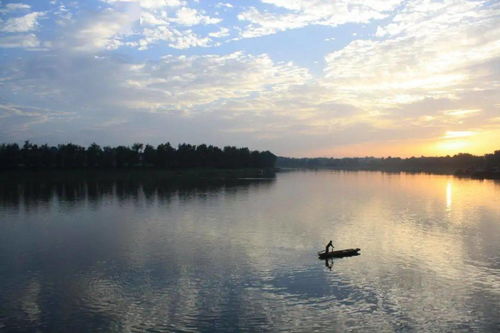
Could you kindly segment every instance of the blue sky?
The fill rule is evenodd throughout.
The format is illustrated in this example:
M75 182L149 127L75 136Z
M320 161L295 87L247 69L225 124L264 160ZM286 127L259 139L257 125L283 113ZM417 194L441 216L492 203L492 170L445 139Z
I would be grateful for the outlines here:
M291 156L420 155L452 154L461 151L483 153L500 148L500 82L500 4L490 1L368 0L364 1L290 0L220 1L154 0L108 0L74 1L54 0L50 1L1 1L0 10L0 142L19 142L28 139L34 142L53 144L71 142L86 145L95 142L104 145L163 142L247 146L253 149L268 149L278 154Z

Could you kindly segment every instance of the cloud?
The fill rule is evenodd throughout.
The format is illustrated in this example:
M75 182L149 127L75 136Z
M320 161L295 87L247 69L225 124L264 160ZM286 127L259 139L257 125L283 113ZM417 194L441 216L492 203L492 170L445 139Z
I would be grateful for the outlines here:
M101 0L104 2L109 4L130 3L136 4L143 8L150 9L156 9L166 7L175 7L180 6L185 4L185 1L179 0Z
M70 9L63 4L60 4L57 8L57 9L53 11L53 14L55 18L55 21L58 25L63 26L67 26L71 24L71 20L73 19L73 14Z
M161 15L156 15L150 12L144 11L141 13L140 20L140 25L147 25L151 26L164 25L168 25L169 23L168 19L166 15L160 14Z
M216 4L216 8L233 8L233 5L230 3L219 2Z
M399 24L391 23L381 29L390 28L392 38L377 40L357 40L350 43L347 47L326 56L325 84L339 89L345 98L358 105L383 107L387 105L407 104L430 97L435 98L443 97L456 98L462 94L465 89L472 89L479 85L484 87L486 77L492 68L490 62L500 56L500 30L496 24L496 20L489 10L476 8L472 15L469 3L456 1L447 6L434 6L431 12L426 1L411 4L412 10L405 9L393 19Z
M287 30L299 28L309 25L320 25L335 26L348 23L364 23L385 18L402 2L400 0L380 1L382 0L362 1L350 1L344 0L340 1L320 0L298 0L294 1L280 0L262 0L263 3L271 5L280 9L280 12L265 11L252 7L238 15L239 21L247 21L251 23L242 30L241 38L246 38L257 37Z
M257 56L237 52L223 56L210 55L185 57L166 56L160 62L152 64L145 64L139 69L135 67L130 71L126 82L129 92L129 107L145 107L149 109L183 109L200 110L202 106L222 99L241 98L247 97L253 94L282 88L295 84L300 84L309 78L307 71L288 63L275 63L265 54Z
M32 7L31 6L26 4L20 3L7 3L4 8L0 9L0 13L7 13L17 11L21 11L28 10Z
M159 26L152 28L145 28L142 32L142 37L139 41L128 42L127 45L136 47L140 50L144 50L149 49L150 45L155 44L161 41L167 42L170 47L177 49L185 49L193 47L206 47L211 45L211 39L207 37L201 37L199 36L191 30L180 30L167 26Z
M38 19L46 14L42 12L33 12L20 17L13 17L8 19L0 25L0 31L5 32L26 32L31 31L36 29L38 25Z
M69 29L64 37L61 41L62 43L61 47L70 47L75 50L83 52L93 52L97 50L112 50L116 49L124 44L123 39L131 34L133 25L139 18L139 13L132 11L119 11L111 9L107 9L100 13L87 17L76 23L73 27Z
M24 53L18 58L8 56L0 68L0 96L9 104L24 110L34 107L75 111L76 125L60 127L68 118L51 116L42 122L29 122L30 133L41 135L43 129L58 129L61 136L90 131L107 138L132 131L138 119L149 118L147 137L162 137L162 125L186 141L204 142L203 137L252 144L284 154L311 151L312 147L318 152L348 152L350 148L360 149L368 142L379 147L405 139L415 145L440 139L447 132L474 132L470 138L478 141L499 130L498 113L498 78L500 74L500 29L497 25L499 5L478 1L433 2L416 0L406 2L392 1L293 1L265 0L251 7L235 6L220 17L212 11L221 3L200 7L200 3L183 1L128 1L107 0L93 12L62 6L58 3L46 11L45 18L61 19L60 24L49 25L57 37L51 40L44 40L38 29L38 17L11 13L0 25L10 31L0 36L0 47L47 51L34 54ZM367 23L369 27L353 41L350 25L344 37L338 28L317 39L326 45L324 37L335 35L337 43L328 43L329 53L324 55L324 70L312 72L297 63L273 59L277 53L284 60L289 54L277 44L272 44L273 50L265 53L267 45L259 40L236 42L227 48L201 49L224 44L239 31L239 38L256 37L312 25L322 25L324 30L342 23ZM27 115L8 113L4 118L21 124L27 121ZM25 17L24 23L7 23ZM247 51L237 51L241 44ZM101 132L104 127L114 131ZM282 41L276 35L272 41ZM18 11L31 9L21 6Z
M282 91L293 85L301 84L310 77L307 71L288 63L275 63L265 54L257 56L237 52L224 56L210 55L186 57L182 56L167 56L156 62L149 62L140 64L120 62L113 58L85 55L57 54L33 57L30 61L25 61L4 70L2 76L6 78L2 83L1 89L2 95L17 96L17 102L26 106L51 104L55 109L76 108L80 110L93 109L100 110L119 109L125 119L127 113L144 112L181 112L185 114L200 113L211 109L210 104L222 106L228 100L245 98L272 91ZM220 108L222 113L228 111Z
M444 138L448 139L453 138L459 138L471 136L475 134L474 132L470 131L447 131L444 137Z
M216 37L208 33L200 34L193 31L190 26L220 23L221 19L205 15L203 11L185 6L185 2L179 1L121 1L107 0L106 2L111 6L96 14L81 17L74 22L72 26L68 27L64 38L60 39L59 47L69 47L78 51L93 52L97 50L113 50L124 47L136 48L141 51L149 49L152 45L161 43L175 49L186 49L194 47L206 47L215 45L211 37L222 39L224 30Z
M7 48L21 48L32 49L37 48L41 46L41 42L40 42L35 34L30 33L28 34L16 34L4 36L0 37L0 47Z
M306 26L308 23L308 19L302 15L294 14L281 15L272 13L264 13L255 8L251 8L246 11L241 13L237 16L240 21L248 21L252 23L243 29L240 35L243 38L252 38L272 34L277 32Z
M230 35L229 31L230 30L224 27L221 27L218 31L212 32L207 35L214 38L221 38L226 37Z
M309 72L290 63L274 62L266 55L252 55L238 52L227 55L179 56L167 56L158 61L141 63L128 63L116 58L73 53L51 54L33 56L4 69L1 75L6 78L0 87L0 95L10 96L12 103L24 108L43 105L52 110L70 110L76 114L69 118L52 116L39 123L12 114L7 118L10 124L16 118L16 126L4 128L3 136L21 140L28 130L31 138L47 137L44 133L51 128L57 128L57 132L51 131L52 141L65 137L80 143L92 131L94 140L114 140L140 123L149 129L136 134L155 138L166 130L178 140L224 144L230 136L234 144L260 146L269 150L266 143L291 125L284 120L290 117L281 112L288 104L275 108L273 98L286 95L286 91L311 79ZM243 123L252 124L256 129L252 139L240 131L231 131ZM189 129L193 126L200 128L194 132ZM103 135L103 124L108 124Z
M176 17L171 20L178 24L187 26L191 26L201 24L216 24L222 21L220 19L207 16L200 14L196 9L187 7L183 7L178 9L176 13Z
M26 133L34 126L43 126L44 124L57 122L58 120L69 119L74 119L74 115L68 112L61 112L51 109L46 109L38 107L31 107L23 105L4 104L0 104L0 134L0 140L7 141L14 137L27 137Z

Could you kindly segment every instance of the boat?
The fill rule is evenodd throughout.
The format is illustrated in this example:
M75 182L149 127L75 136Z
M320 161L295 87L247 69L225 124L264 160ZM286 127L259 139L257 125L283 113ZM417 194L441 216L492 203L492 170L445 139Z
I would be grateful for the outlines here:
M326 253L325 252L325 251L318 252L319 259L336 258L359 255L360 248L356 248L354 249L348 249L333 251Z

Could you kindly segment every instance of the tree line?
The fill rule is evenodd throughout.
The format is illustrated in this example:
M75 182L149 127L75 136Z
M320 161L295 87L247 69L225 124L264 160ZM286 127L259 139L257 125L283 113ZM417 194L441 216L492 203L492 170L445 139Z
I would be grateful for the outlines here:
M453 156L429 157L422 156L418 157L403 158L395 157L377 158L373 157L351 158L294 158L278 157L277 163L277 167L286 168L323 168L343 170L369 170L392 171L429 172L454 172L458 174L475 174L483 172L496 173L500 172L500 149L493 153L480 156L464 153L457 154Z
M131 146L118 146L114 147L108 146L102 147L95 143L85 147L70 143L54 146L33 144L26 140L22 147L16 143L0 144L0 169L60 169L97 168L165 168L173 169L180 168L223 168L227 169L250 168L273 168L277 157L269 151L251 151L247 148L239 148L232 146L227 146L222 149L218 147L204 144L194 145L184 143L175 148L168 143L160 144L156 147L148 144L136 143Z

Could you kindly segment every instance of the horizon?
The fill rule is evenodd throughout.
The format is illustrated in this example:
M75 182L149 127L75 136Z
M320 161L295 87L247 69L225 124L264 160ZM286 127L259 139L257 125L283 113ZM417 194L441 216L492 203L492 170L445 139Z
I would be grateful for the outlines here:
M446 156L461 153L484 156L500 148L500 97L499 80L500 48L499 3L484 1L375 0L356 2L349 1L303 0L196 1L186 0L105 0L79 1L52 0L48 1L3 1L0 8L0 95L0 141L56 145L65 142L86 146L94 142L112 146L146 142L155 146L163 142L234 146L263 151L268 150L281 157L308 158Z
M489 154L493 154L497 151L500 151L500 148L494 150L483 154L474 154L467 152L460 152L452 154L442 155L414 155L403 156L383 155L379 156L373 155L363 155L341 156L286 156L277 154L274 152L267 149L252 149L246 146L236 146L228 144L219 146L205 143L194 144L187 142L182 142L177 144L173 144L169 142L164 142L160 144L170 144L175 150L181 145L192 145L196 147L201 145L212 146L221 149L225 147L246 148L252 151L257 151L261 152L268 151L272 153L277 157L281 158L302 159L333 159L356 158L362 159L365 158L375 158L379 159L390 158L401 158L399 159L418 158L423 157L428 158L451 157L462 154L467 154L478 157L485 156ZM60 145L73 144L88 149L91 145L96 144L101 148L108 147L115 148L119 146L124 146L130 148L135 144L142 144L142 150L149 145L156 149L158 145L153 145L149 143L139 142L135 142L132 144L106 145L102 145L96 142L94 142L88 145L81 145L76 143L70 142L61 143L52 145L47 143L40 143L32 142L29 140L24 140L22 143L18 142L0 142L0 146L2 145L17 144L21 150L25 142L39 146L46 145L50 147L57 147Z

